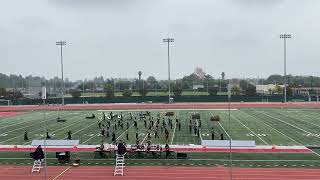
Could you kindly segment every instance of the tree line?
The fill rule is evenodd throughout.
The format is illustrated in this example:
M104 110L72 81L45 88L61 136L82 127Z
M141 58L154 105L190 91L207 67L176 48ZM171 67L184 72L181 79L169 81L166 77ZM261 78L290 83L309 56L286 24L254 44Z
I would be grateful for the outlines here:
M128 97L133 95L133 93L137 93L142 96L146 96L150 92L168 92L168 80L158 80L153 76L149 76L144 79L142 71L138 71L136 78L129 79L117 78L109 78L105 79L101 76L90 80L84 80L70 81L65 78L65 83L66 91L74 97L80 97L81 93L92 92L101 92L105 93L107 97L111 97L115 96L115 93L122 93L122 95ZM202 68L196 67L193 73L174 80L170 83L172 94L175 96L181 96L184 91L190 91L205 92L209 95L217 95L220 93L227 92L230 81L225 72L221 72L214 79L213 75L207 74ZM0 73L0 97L5 98L19 98L23 95L22 90L37 86L39 87L41 82L45 82L48 90L55 92L60 92L61 86L61 79L57 77L46 79L44 77L30 76L23 77L20 75L7 75ZM253 79L244 79L240 80L239 86L233 86L230 92L234 95L255 95L256 91L255 84L272 84L283 85L284 79L283 75L271 75L267 78ZM320 87L320 77L312 76L299 76L287 75L288 93L290 94L292 88L301 87ZM281 93L283 89L279 86L273 91L276 93ZM201 88L193 89L194 85L197 85Z

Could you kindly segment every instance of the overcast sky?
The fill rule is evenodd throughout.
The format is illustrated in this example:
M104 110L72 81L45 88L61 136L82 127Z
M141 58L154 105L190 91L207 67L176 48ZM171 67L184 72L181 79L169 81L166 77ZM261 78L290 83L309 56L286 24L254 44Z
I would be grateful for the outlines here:
M35 75L48 77L61 76L60 65L60 49L54 43L59 40L64 40L68 44L63 48L65 76L72 80L91 78L102 75L106 78L113 77L134 78L141 69L143 78L152 75L159 79L167 79L167 46L161 41L165 37L171 37L175 39L170 48L171 66L171 73L173 79L189 74L194 71L195 67L201 67L208 73L218 78L223 70L226 74L226 78L235 77L266 77L271 74L278 73L283 73L283 41L278 37L282 32L292 33L294 38L287 40L287 72L296 75L320 75L320 34L320 0L315 0L0 0L0 72L7 74Z

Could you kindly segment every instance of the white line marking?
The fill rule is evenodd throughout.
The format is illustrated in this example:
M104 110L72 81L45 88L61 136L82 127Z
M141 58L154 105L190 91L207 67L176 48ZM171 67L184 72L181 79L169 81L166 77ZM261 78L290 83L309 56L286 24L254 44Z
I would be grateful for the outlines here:
M33 119L25 121L15 123L5 126L0 127L0 129L2 129L13 126L24 123L32 122L33 121L37 122L37 120L41 120L43 118L36 118L38 119ZM46 115L50 116L48 115L51 114L51 112L46 112ZM31 113L30 113L30 115L35 115ZM6 120L8 119L7 117ZM11 118L13 118L12 116ZM15 118L17 118L16 116ZM4 122L3 120L2 122ZM20 119L21 121L21 118Z
M315 126L320 127L320 125L315 124L309 121L306 121L306 120L302 118L303 119L298 119L304 122L308 123ZM312 117L302 114L299 113L299 115L301 115L308 118L309 119L314 119L314 117ZM284 116L291 118L297 119L298 118L288 115L284 114Z
M102 111L107 112L113 111L116 112L118 111L127 112L125 111L136 112L134 111L138 112L142 110L155 111L162 111L164 110L169 111L171 110L182 111L186 110L184 111L190 111L195 109L177 109L179 108L175 109L177 108L165 109L150 109L146 108L144 109L140 109L124 110L97 110L95 111L104 112ZM229 110L229 109L196 109L199 111L224 111ZM239 109L230 109L231 111L237 110Z
M244 124L237 118L232 115L231 116L232 118L236 120L243 126L246 128L257 137L264 143L267 145L270 145L265 141L253 131L248 127Z
M17 135L17 136L4 140L6 141L1 141L1 143L6 142L13 139L18 138L23 136ZM28 131L28 135L30 132L35 132L40 130L38 129L32 131ZM28 144L32 141L26 141L28 142L24 143L24 144ZM46 122L51 120L55 120L53 119L50 119L46 120ZM22 128L17 128L19 129L14 129L17 130ZM35 125L33 124L31 125L29 126L31 126ZM52 133L56 132L55 130L54 132L50 132ZM62 129L57 129L60 130ZM38 124L37 122L36 124ZM29 127L28 125L27 127ZM25 128L24 126L23 128ZM43 124L43 121L42 122ZM42 129L41 130L42 132Z
M218 122L219 125L223 130L229 138L229 139L233 139L231 137L225 129L221 124L222 123ZM212 112L209 113L213 116Z
M174 138L177 124L176 122L175 125L174 130L171 141L171 145L172 145ZM180 111L178 111L176 119L177 118L178 118Z
M122 132L116 139L117 141L126 131L126 130ZM134 125L133 123L129 128L128 130L132 128Z
M86 120L87 119L81 119L79 120L78 120L74 122L73 122L70 124L66 126L59 129L57 129L51 132L52 133L54 133L62 130L72 126L78 123L80 123ZM85 114L82 114L78 115L71 117L71 119L75 118L79 116L83 115ZM26 141L28 142L24 143L25 144L23 145L28 144L32 141ZM36 131L40 130L38 129L36 130L34 131ZM42 131L41 129L40 131ZM31 132L33 132L32 130Z
M281 118L274 117L263 112L256 111L267 116L273 119L279 120L280 121L295 128L300 130L306 133L312 133L310 132L309 132L301 128L291 124L285 121L280 119Z
M259 121L260 121L267 126L279 133L293 141L300 145L303 145L292 138L281 132L276 129L270 125L267 124L261 120L250 114L246 112L240 110L240 112L247 114L247 115L252 117Z
M320 154L316 152L309 148L311 151L319 157L320 157Z

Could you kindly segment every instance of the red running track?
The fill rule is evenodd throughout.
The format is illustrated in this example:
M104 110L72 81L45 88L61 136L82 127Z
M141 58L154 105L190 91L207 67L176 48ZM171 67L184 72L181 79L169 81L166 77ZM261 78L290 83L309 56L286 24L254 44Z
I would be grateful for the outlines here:
M70 110L93 109L98 109L113 110L120 109L118 110L141 109L228 109L228 103L222 102L202 103L194 102L191 103L174 103L170 104L158 103L121 103L99 104L72 104L64 106L60 106L54 105L46 106L46 109L50 110L63 109ZM320 102L298 102L280 103L274 102L276 103L271 103L249 102L245 103L235 102L231 102L231 108L269 108L267 107L274 108L320 108ZM16 111L37 110L42 110L44 107L37 105L21 105L17 106L0 106L0 111Z
M117 179L126 180L143 180L147 179L158 180L174 179L191 180L225 180L230 179L230 169L226 167L180 167L158 166L147 167L145 166L130 166L125 169L125 176L121 177L113 177L113 167L109 166L82 166L78 167L56 166L49 166L47 175L48 179L71 180L91 180L104 179L113 180ZM317 169L295 168L232 168L232 177L236 180L290 180L294 179L297 180L316 180L320 179L320 171ZM31 166L0 166L0 179L12 180L21 179L44 179L44 170L40 174L36 173L30 174Z

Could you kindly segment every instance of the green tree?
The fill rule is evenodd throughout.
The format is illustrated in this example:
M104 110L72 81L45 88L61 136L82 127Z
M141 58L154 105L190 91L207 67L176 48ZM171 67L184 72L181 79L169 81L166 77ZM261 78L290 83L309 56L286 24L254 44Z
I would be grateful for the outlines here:
M246 91L248 84L246 80L241 80L240 83L240 87L242 91Z
M70 90L70 93L73 98L77 98L81 97L81 95L80 91L76 90Z
M122 91L122 95L125 97L131 97L132 95L132 91L128 89L126 89Z
M283 88L281 87L277 84L276 86L275 86L273 91L276 93L282 93L283 92Z
M138 71L138 79L140 82L142 73L141 71Z
M0 99L2 97L6 97L7 95L6 89L4 88L0 88Z
M139 88L138 92L142 97L143 95L143 97L147 95L148 91L147 87L145 86L140 88Z
M218 91L218 88L216 87L210 87L208 90L210 96L214 96L217 95Z
M12 92L7 92L7 94L6 98L18 99L23 97L23 94L19 91L16 91Z
M248 84L248 87L246 91L245 92L246 95L248 96L252 96L256 95L256 86L252 85L253 84Z
M221 79L224 80L225 78L225 72L222 72L221 75Z
M104 88L106 93L106 97L114 97L114 93L115 94L113 85L109 83L105 84L105 87Z
M172 84L172 91L175 97L181 96L182 92L181 86L180 86L177 84Z
M232 86L231 93L234 95L240 95L240 88L236 86L234 86L233 88Z
M286 92L288 96L293 96L293 91L292 87L287 87Z

